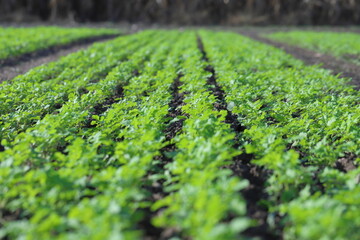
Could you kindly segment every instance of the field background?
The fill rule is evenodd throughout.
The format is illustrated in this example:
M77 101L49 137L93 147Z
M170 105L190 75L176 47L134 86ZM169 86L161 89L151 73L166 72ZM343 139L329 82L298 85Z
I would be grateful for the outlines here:
M157 24L166 25L170 24L179 25L266 25L273 24L284 25L355 25L360 23L360 2L353 0L299 0L133 0L129 1L117 0L0 0L0 22L36 22L40 21L63 22L102 22L106 21L128 23Z

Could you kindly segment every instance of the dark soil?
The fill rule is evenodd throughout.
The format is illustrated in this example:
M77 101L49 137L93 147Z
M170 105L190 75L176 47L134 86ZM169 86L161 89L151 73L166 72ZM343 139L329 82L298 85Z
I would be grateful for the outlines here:
M349 154L351 153L347 154L342 158L338 159L336 163L335 164L336 169L340 170L341 171L346 173L350 171L355 170L357 167L354 162L356 158L355 154Z
M232 170L232 171L235 176L239 176L241 179L245 179L249 181L249 186L245 189L241 191L242 195L247 203L247 216L251 218L256 220L258 224L245 230L243 234L249 237L257 237L264 240L275 240L282 239L282 228L280 224L281 218L279 215L276 219L277 225L277 229L270 229L270 228L267 222L268 214L268 210L265 205L261 205L261 201L268 199L268 195L265 191L265 186L266 180L271 173L271 172L261 167L251 163L253 156L248 154L243 154L234 158L232 164L227 167Z
M282 239L280 224L278 224L279 228L275 230L275 233L272 232L267 222L268 210L265 206L260 205L261 200L266 200L268 197L265 191L265 186L266 180L270 172L263 168L251 163L254 158L253 155L244 153L234 158L231 165L227 166L235 175L242 179L245 179L249 181L249 186L240 192L246 201L247 207L247 216L257 221L257 225L247 229L242 233L246 236L260 238L258 239L275 240ZM216 81L216 74L214 69L210 64L204 69L212 74L208 79L208 85L213 87L211 88L212 94L218 99L214 106L218 111L225 110L227 114L225 122L230 125L233 130L236 134L234 148L239 148L239 136L245 129L245 127L241 125L236 116L236 115L227 109L227 104L225 98L225 93ZM198 45L203 55L203 60L209 63L201 38L198 36ZM276 221L280 222L280 218Z
M185 119L180 119L177 121L170 123L170 121L177 118L178 117L183 116L183 114L180 108L184 105L184 93L180 93L179 88L180 88L182 84L180 80L183 74L179 74L179 75L171 87L172 95L172 99L169 105L170 109L168 114L166 117L170 119L172 119L166 124L169 124L167 128L164 132L165 132L166 140L169 141L175 137L178 132L182 129L183 123Z
M182 84L180 80L183 74L179 74L171 86L172 98L171 102L169 104L169 112L165 118L168 119L166 128L163 132L166 138L166 140L169 144L160 150L161 155L154 158L155 165L154 168L148 175L152 175L163 174L165 171L165 166L173 160L167 155L170 153L176 152L176 145L171 143L171 141L181 130L183 125L184 119L180 119L176 121L171 122L178 117L183 116L183 114L180 107L184 105L184 93L180 93L179 89ZM144 208L145 216L138 226L145 232L144 240L166 240L175 237L179 239L187 239L181 236L181 232L175 228L159 228L154 226L151 222L153 218L161 213L162 209L153 212L150 208ZM159 180L151 183L151 186L144 186L145 189L150 192L151 195L148 200L150 202L155 202L163 198L169 194L164 191L164 179Z
M340 77L348 78L352 78L351 84L355 85L355 88L359 90L360 88L360 66L354 64L337 58L329 55L320 53L299 47L290 45L265 38L261 36L256 32L248 31L240 31L241 34L256 40L283 50L287 53L301 60L308 65L316 65L320 64L322 68L330 70L335 75L340 74Z
M360 61L360 54L346 54L342 56L344 59L349 60L353 60Z
M116 37L120 35L107 35L105 36L101 36L83 39L64 45L56 46L26 54L17 57L0 60L0 83L4 81L10 80L19 75L23 74L27 72L31 69L46 63L58 60L61 57L88 47L94 43L108 40Z
M7 209L1 208L0 209L0 217L1 221L0 222L0 229L2 228L4 223L12 221L21 220L22 216L22 209L18 209L14 211L11 211ZM5 235L3 239L9 239L9 237Z
M239 123L237 119L237 116L227 109L227 104L225 100L225 94L223 90L221 88L216 81L214 68L212 66L208 65L205 69L207 71L211 73L212 74L210 78L208 80L208 85L212 86L212 94L217 97L217 101L214 105L215 108L219 111L223 110L228 112L227 113L226 118L226 123L231 125L231 128L237 133L243 132L246 128Z

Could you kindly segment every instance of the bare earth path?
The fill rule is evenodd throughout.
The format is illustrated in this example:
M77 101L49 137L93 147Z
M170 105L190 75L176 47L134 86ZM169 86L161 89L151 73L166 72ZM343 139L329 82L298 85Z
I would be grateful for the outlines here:
M105 41L120 36L118 35L108 35L106 36L102 36L83 39L71 43L66 45L55 46L45 49L31 53L25 54L18 57L2 60L0 60L0 83L4 81L10 80L19 75L23 74L27 72L31 69L46 63L58 60L60 57L65 56L71 53L90 47L93 43Z
M256 32L245 31L241 31L240 34L249 37L253 39L264 43L281 49L299 59L303 61L308 65L316 65L320 64L322 68L326 69L331 70L334 75L340 74L340 77L348 78L352 78L351 84L355 85L356 89L360 90L360 66L354 64L346 61L341 60L329 55L316 52L306 49L271 40L261 36Z

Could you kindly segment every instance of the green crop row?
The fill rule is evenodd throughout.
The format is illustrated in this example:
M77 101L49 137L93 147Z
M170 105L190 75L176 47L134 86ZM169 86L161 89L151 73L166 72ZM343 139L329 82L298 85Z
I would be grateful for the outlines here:
M57 111L71 98L80 96L99 85L99 81L107 75L110 70L127 58L130 53L138 49L141 45L146 43L146 40L142 40L136 35L126 39L122 38L101 44L96 44L87 50L81 51L63 58L60 61L41 66L33 69L27 73L14 79L14 81L0 85L0 100L2 103L0 109L1 118L0 123L1 129L0 138L11 140L20 132L24 131L30 126L40 120L47 114ZM49 68L53 70L49 76L47 72ZM122 49L126 46L125 50Z
M6 187L0 190L1 200L0 207L4 213L9 212L11 216L16 215L16 210L21 212L11 221L4 221L7 216L2 217L3 228L0 234L15 237L26 236L31 239L46 238L87 238L100 239L112 237L119 238L122 234L127 240L139 235L136 230L136 222L140 220L141 212L137 213L145 194L141 187L142 180L147 168L151 166L152 155L156 154L162 143L159 139L159 129L163 124L167 108L166 102L172 95L165 95L170 86L164 85L158 88L162 81L154 82L158 80L171 81L177 73L169 71L161 71L164 60L168 57L169 47L176 39L176 34L167 37L166 42L160 33L147 32L136 36L144 46L128 53L127 60L121 62L103 79L96 84L88 87L89 92L81 95L73 94L56 114L48 114L24 132L17 135L13 141L2 141L6 149L1 155L1 185ZM92 109L96 104L101 103L107 98L116 95L115 90L120 87L124 89L124 98L116 101L104 115L93 115ZM159 40L146 45L151 35ZM138 69L145 69L140 71L139 76L133 76ZM134 39L130 37L125 40L130 44ZM89 118L93 127L86 125ZM163 47L158 49L159 42L163 42ZM174 60L170 59L168 65L174 64ZM153 66L157 66L159 70L154 72ZM115 49L118 42L114 41L113 44ZM158 101L163 94L164 101ZM161 116L160 111L165 112Z
M182 74L181 80L180 94L184 94L184 106L181 106L182 116L177 117L176 122L185 119L182 129L170 143L175 145L176 150L167 154L172 155L172 161L165 165L165 172L163 176L167 196L155 202L152 208L153 210L165 208L153 221L155 225L165 228L175 228L184 235L197 239L236 239L239 233L252 224L245 216L246 206L239 191L247 186L247 182L231 176L231 171L222 167L228 165L233 157L239 153L232 146L235 134L231 132L230 125L224 122L227 111L217 111L214 107L216 100L215 96L210 93L211 86L207 85L207 80L212 74L204 70L205 63L202 59L202 54L197 45L196 35L192 34L186 41L186 49L184 53L187 57L181 66L180 70ZM232 220L227 220L232 213Z
M167 33L159 32L147 32L120 40L116 40L108 44L109 48L117 48L123 44L129 43L126 60L120 55L112 56L120 62L105 78L89 86L85 85L88 93L72 94L56 112L49 112L35 123L29 124L24 132L14 133L11 139L1 141L6 150L1 153L1 184L6 187L0 191L1 198L0 209L8 215L3 216L1 235L13 238L25 237L30 239L47 238L72 239L70 238L93 239L113 238L136 239L145 234L140 227L148 207L156 208L167 205L168 197L155 203L151 202L151 193L145 188L163 176L163 171L149 177L149 173L157 170L157 162L153 160L160 155L160 149L168 144L165 140L164 130L167 126L166 122L179 119L168 119L169 104L171 99L171 86L181 71L183 75L184 91L190 91L185 100L186 104L183 111L190 116L185 122L187 130L174 141L181 152L174 160L179 163L196 156L189 155L193 149L187 149L181 145L194 141L197 132L203 123L216 134L211 137L211 132L203 131L199 137L204 138L195 149L202 149L202 154L186 167L194 172L194 176L185 174L181 165L177 169L175 164L170 164L165 170L177 175L182 179L181 183L174 185L176 177L166 179L170 187L169 193L175 201L164 214L154 220L155 224L164 227L171 227L182 219L186 221L178 226L185 234L204 239L206 235L213 239L226 236L233 237L250 223L243 217L235 218L229 223L221 223L234 211L244 216L245 204L237 192L247 184L231 177L229 170L218 170L237 152L229 144L234 136L229 130L229 126L222 122L226 112L217 112L212 108L216 98L209 94L206 80L209 74L203 70L204 64L199 63L202 53L197 49L195 33L181 34L174 32ZM100 113L94 114L93 107L111 96L119 85L123 90L122 96ZM183 197L188 198L186 210L188 214L182 217L182 211L173 211L183 204ZM132 44L136 38L139 42L134 45L144 44L131 54ZM225 196L225 206L217 208L221 200L221 196ZM73 77L74 86L84 84ZM201 112L205 112L198 124L196 119ZM206 153L208 148L216 147L208 156ZM180 195L174 191L179 188L185 190ZM195 131L191 138L186 139L187 133ZM203 182L210 187L204 191L202 187ZM20 77L13 82L27 81ZM210 188L212 182L216 182L216 188ZM171 222L161 221L168 216ZM203 98L201 94L207 94L208 99ZM200 177L204 181L198 182L196 177ZM61 83L54 80L53 86ZM218 137L224 137L223 141L218 141ZM207 141L212 141L211 145L207 146ZM60 89L54 96L62 93ZM138 75L132 76L137 69ZM206 121L211 115L212 121ZM34 88L42 88L41 84ZM90 126L86 123L91 119ZM19 108L17 112L25 111ZM149 42L153 38L158 40Z
M331 32L324 32L302 31L291 31L289 32L279 32L270 34L265 36L271 39L282 42L300 46L312 50L338 57L344 60L350 61L356 64L360 64L360 35L356 33L351 33L345 32L341 33Z
M70 43L74 41L91 37L115 34L120 33L116 30L106 29L74 28L46 27L35 27L31 28L0 28L0 60L5 59L11 57L15 57L23 54L32 52L50 47L57 45L62 45Z
M360 170L358 169L345 173L335 169L336 161L344 158L357 163L360 155L360 116L359 93L345 83L349 80L336 78L325 70L315 67L307 67L282 51L231 33L214 33L203 31L201 35L211 63L215 69L218 81L225 91L229 110L238 115L239 122L246 128L240 139L242 149L253 156L252 162L273 171L268 179L266 189L269 196L264 202L273 214L279 213L283 216L282 225L285 239L355 239L359 234L360 219L358 215L360 210L358 177ZM268 219L269 224L275 223L271 213Z

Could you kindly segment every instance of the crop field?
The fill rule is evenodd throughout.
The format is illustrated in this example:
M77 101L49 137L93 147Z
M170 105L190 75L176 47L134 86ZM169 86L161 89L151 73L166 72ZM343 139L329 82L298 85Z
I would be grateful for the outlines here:
M15 57L26 53L30 53L36 50L44 49L52 46L59 45L67 44L72 42L90 37L101 36L105 35L118 34L118 31L114 30L104 29L96 29L96 32L92 29L84 28L73 28L47 27L23 28L6 28L0 27L0 61L7 58L11 57Z
M360 35L356 33L343 32L339 33L333 32L323 32L301 31L291 31L289 32L279 32L267 35L269 38L280 41L296 45L323 53L332 55L341 59L352 62L356 64L360 65Z
M346 240L360 237L360 170L357 166L360 159L360 93L349 83L351 79L341 78L318 66L308 66L281 50L232 32L219 32L204 30L148 30L100 43L39 67L0 85L0 239L173 239L227 240L234 239Z

